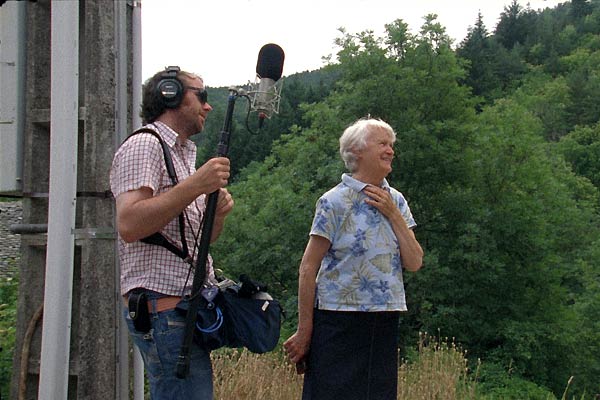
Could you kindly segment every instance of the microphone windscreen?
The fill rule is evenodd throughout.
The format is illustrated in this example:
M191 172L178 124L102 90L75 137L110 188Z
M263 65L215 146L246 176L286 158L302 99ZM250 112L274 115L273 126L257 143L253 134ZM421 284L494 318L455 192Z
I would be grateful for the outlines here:
M256 72L260 78L268 78L276 81L280 79L282 74L285 55L281 47L272 43L263 46L260 50L257 61Z

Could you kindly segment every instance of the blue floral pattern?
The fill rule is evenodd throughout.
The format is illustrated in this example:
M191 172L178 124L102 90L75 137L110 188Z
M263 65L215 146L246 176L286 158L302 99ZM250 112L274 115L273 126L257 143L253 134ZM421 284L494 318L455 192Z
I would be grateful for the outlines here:
M348 174L343 174L341 183L323 195L318 201L310 234L324 237L332 243L322 262L317 277L316 303L318 308L328 310L359 311L406 311L406 304L402 273L402 266L398 242L390 223L378 210L365 202L367 197L362 191L367 185L353 178ZM406 201L402 194L389 186L388 182L384 180L382 187L390 192L409 227L414 228L416 224Z

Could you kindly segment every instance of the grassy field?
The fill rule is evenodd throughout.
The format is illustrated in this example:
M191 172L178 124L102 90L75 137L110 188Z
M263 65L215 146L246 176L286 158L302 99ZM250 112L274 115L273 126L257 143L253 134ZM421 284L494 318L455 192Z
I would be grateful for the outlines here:
M410 357L412 361L402 360L398 372L398 400L551 400L559 399L551 393L534 386L536 390L526 389L521 386L511 386L510 382L505 387L484 390L478 379L479 363L476 370L469 370L465 351L450 341L441 340L426 335L422 335L415 353ZM282 351L261 355L253 354L244 350L220 350L213 353L215 400L300 400L302 391L302 376L296 374L295 368L286 358ZM574 397L568 395L570 381L568 381L560 400L587 400L589 396Z
M282 352L260 355L253 354L246 351L229 350L213 352L213 365L215 373L215 400L241 399L248 400L297 400L301 398L302 384L302 376L296 374L294 366L289 363ZM409 399L413 400L428 399L448 400L453 399L476 399L475 384L467 375L467 363L464 352L455 345L432 340L428 345L424 335L418 348L418 357L412 362L402 361L398 373L399 382L398 399Z

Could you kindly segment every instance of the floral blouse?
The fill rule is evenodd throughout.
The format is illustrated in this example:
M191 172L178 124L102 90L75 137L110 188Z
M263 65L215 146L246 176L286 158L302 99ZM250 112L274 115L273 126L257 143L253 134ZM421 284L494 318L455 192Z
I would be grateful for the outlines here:
M332 244L322 261L317 277L316 308L326 310L353 311L406 311L406 305L399 245L390 223L375 207L368 205L364 200L368 197L361 191L368 185L353 178L348 174L343 174L341 183L323 195L317 202L316 211L310 234L325 237ZM384 179L382 187L390 192L410 229L414 228L416 224L404 196L392 187Z

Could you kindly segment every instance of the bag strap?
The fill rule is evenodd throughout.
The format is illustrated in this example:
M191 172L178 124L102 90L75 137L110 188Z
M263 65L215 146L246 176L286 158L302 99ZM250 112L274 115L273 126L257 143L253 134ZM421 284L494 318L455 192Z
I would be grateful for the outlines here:
M178 215L179 227L182 245L181 249L176 246L167 240L165 236L158 232L157 232L140 240L144 243L156 245L163 247L179 257L187 261L191 261L185 233L185 225L184 212ZM162 148L166 166L167 172L174 186L178 184L178 180L172 159L169 147L160 135L154 130L147 128L141 128L132 133L126 140L139 133L147 133L151 134L157 138Z

